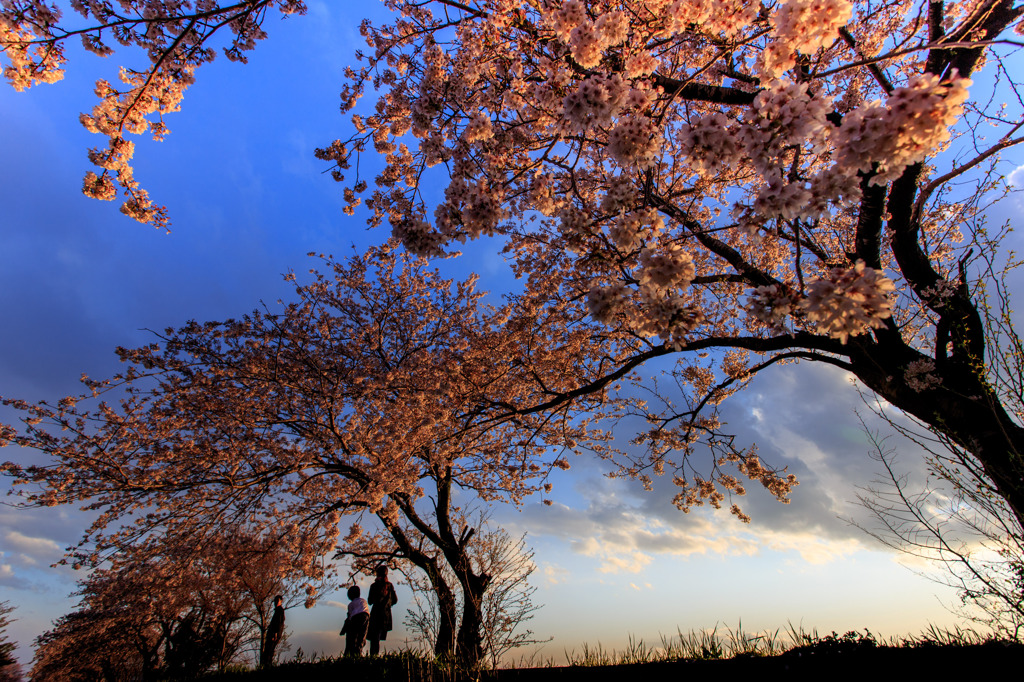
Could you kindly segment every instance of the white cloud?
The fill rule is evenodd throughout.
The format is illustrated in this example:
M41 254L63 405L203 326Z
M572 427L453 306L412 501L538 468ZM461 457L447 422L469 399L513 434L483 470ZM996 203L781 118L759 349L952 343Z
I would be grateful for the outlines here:
M1024 166L1020 166L1011 172L1007 179L1008 183L1018 188L1024 188Z
M17 549L28 555L45 554L56 552L60 552L60 546L55 542L47 538L29 536L13 530L9 530L4 537L9 546Z
M24 565L30 567L37 566L41 563L34 558L28 555L20 552L17 556L18 561Z
M548 585L553 585L566 582L570 576L570 572L566 569L560 566L553 564L543 564L541 573L545 581Z
M23 578L16 575L13 566L7 563L0 563L0 586L11 588L22 589L29 587L29 583Z
M862 544L857 539L824 537L815 529L770 530L746 525L724 514L701 510L685 515L680 514L675 527L669 526L663 518L645 517L632 508L620 503L613 508L595 503L585 510L577 510L564 506L557 515L563 526L534 527L533 536L556 535L570 539L569 546L574 553L598 560L597 572L609 574L640 574L659 556L717 555L722 557L755 556L767 551L780 553L795 552L808 564L821 565L840 560L862 549Z
M601 573L640 573L651 563L652 557L641 552L634 551L621 554L607 554L603 556L603 562L599 570Z
M805 562L814 565L822 565L843 559L865 548L862 543L854 539L830 539L818 537L808 534L767 533L761 535L761 543L771 550L780 552L793 551L797 552Z

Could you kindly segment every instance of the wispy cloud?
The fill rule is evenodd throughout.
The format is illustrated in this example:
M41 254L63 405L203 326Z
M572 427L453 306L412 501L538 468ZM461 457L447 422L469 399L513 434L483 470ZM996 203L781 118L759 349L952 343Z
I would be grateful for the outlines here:
M50 555L60 552L61 548L55 541L42 537L33 537L14 530L10 530L3 536L8 546L19 550L30 556L42 554Z
M15 573L14 567L11 564L0 561L0 586L18 589L26 589L31 586L30 582ZM3 553L0 553L1 558Z
M570 573L567 569L555 564L544 563L541 568L541 575L544 581L548 585L553 585L566 582L570 578Z

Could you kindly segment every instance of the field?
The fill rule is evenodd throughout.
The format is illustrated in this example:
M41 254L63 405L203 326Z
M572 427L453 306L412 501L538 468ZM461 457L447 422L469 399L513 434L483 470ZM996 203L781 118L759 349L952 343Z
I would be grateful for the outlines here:
M307 682L347 679L371 682L578 682L612 678L657 682L696 678L744 679L783 676L788 680L852 679L884 674L884 678L975 673L984 670L1019 669L1024 660L1024 643L985 638L970 631L931 631L917 637L879 641L867 631L821 636L792 631L780 636L780 632L750 635L739 629L719 635L717 630L680 634L673 640L663 639L660 647L649 647L642 642L631 642L624 652L606 651L599 646L566 653L568 665L555 665L550 661L525 660L516 665L495 670L463 671L410 652L373 658L319 658L294 660L267 670L234 670L203 678L216 682L257 682L300 679Z

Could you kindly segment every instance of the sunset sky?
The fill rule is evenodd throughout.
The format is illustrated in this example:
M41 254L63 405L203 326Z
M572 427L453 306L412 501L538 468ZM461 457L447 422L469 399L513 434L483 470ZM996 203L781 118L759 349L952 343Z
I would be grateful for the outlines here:
M121 53L105 61L72 45L65 81L20 93L0 85L0 395L36 401L78 392L81 373L101 379L120 369L113 349L151 343L150 329L239 316L292 293L282 274L308 270L310 250L342 256L388 238L387 229L367 231L363 215L344 216L341 190L312 151L351 131L337 109L344 68L363 45L357 31L360 18L386 16L378 5L311 1L308 17L270 18L264 28L270 35L243 66L221 58L200 69L180 112L166 119L172 132L164 142L137 141L136 176L157 202L169 206L172 234L139 225L118 213L117 205L86 199L80 192L88 148L106 143L80 126L77 114L92 107L94 80L115 77ZM955 623L956 594L920 575L928 566L906 566L848 522L866 517L856 503L857 489L869 485L877 469L857 410L872 429L882 429L846 376L832 368L803 365L772 369L724 406L723 418L741 443L756 443L763 458L796 474L800 482L788 506L753 488L741 504L754 521L744 525L724 511L681 513L669 503L674 493L668 480L646 493L634 482L607 479L605 463L579 455L557 479L551 507L531 498L522 508L495 507L492 519L516 535L526 532L537 562L535 602L543 606L529 626L541 638L553 637L540 656L558 659L584 642L622 649L630 635L656 645L660 634L725 625L752 630L785 628L787 621L825 632L869 628L876 634L897 635ZM11 632L23 663L31 660L31 641L71 608L76 572L49 566L80 538L87 517L75 509L24 510L0 506L0 599L17 607ZM338 654L345 596L336 592L308 611L292 608L287 616L292 648ZM482 288L500 292L514 282L495 242L467 244L463 257L440 264L452 277L480 273ZM906 444L893 440L908 473L920 472L920 457ZM1010 198L994 211L993 222L1020 213L1020 199ZM408 589L399 584L396 626L410 601ZM6 448L0 458L25 461L35 455ZM400 647L407 633L399 624L387 644ZM1019 150L1006 167L1024 164Z

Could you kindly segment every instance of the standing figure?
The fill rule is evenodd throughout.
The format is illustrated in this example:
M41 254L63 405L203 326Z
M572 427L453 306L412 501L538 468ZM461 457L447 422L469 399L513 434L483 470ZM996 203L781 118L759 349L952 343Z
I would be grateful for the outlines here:
M376 570L376 580L371 584L367 601L372 607L369 620L368 636L370 643L370 655L378 655L380 641L385 640L388 631L393 629L391 607L398 602L394 586L387 579L387 566L379 566Z
M271 666L274 660L275 650L284 632L284 621L285 617L283 605L283 597L279 595L274 598L275 609L266 633L263 647L260 658L260 666L264 668Z
M360 588L352 585L347 592L350 602L345 623L340 633L346 637L346 642L344 655L361 656L363 646L366 640L370 615L368 602L360 597Z

